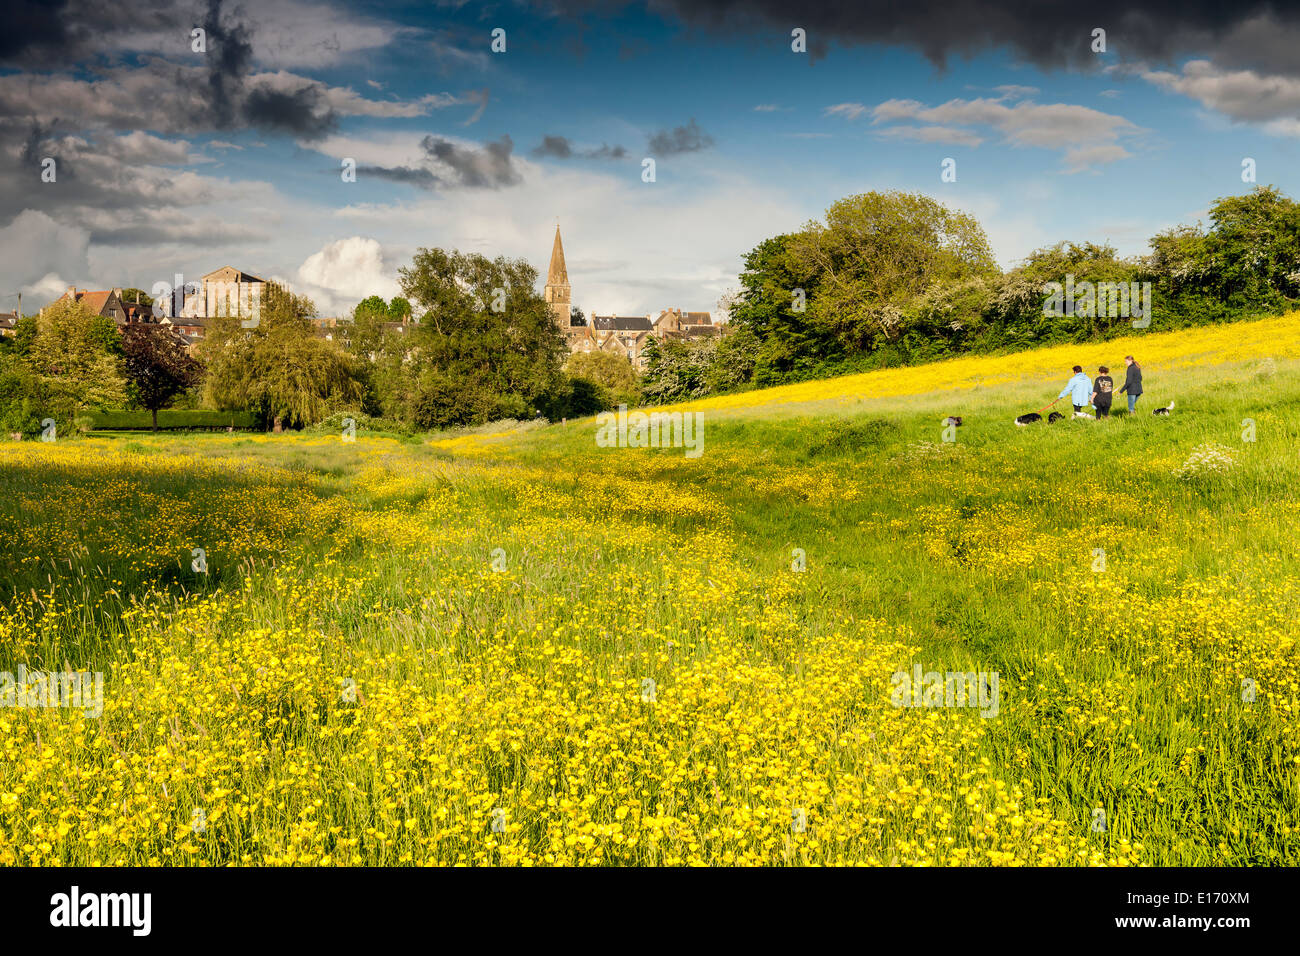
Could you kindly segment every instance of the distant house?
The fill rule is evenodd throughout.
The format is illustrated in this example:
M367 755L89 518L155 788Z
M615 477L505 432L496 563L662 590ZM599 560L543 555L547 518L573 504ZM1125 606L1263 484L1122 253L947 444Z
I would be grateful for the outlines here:
M672 334L692 338L705 337L719 333L719 327L714 325L710 312L684 312L676 308L669 308L661 311L653 321L654 328L659 337L665 338Z
M185 317L177 318L165 317L158 320L160 324L171 328L179 333L191 344L204 337L206 326L206 320L201 318Z
M153 317L151 307L139 304L123 303L127 314L127 324L146 323L152 323L155 321Z
M570 353L601 351L623 355L636 369L644 369L646 364L645 347L648 340L653 338L661 342L709 337L720 334L721 328L713 324L709 312L683 312L677 309L666 309L653 316L592 315L589 326L572 326L565 330Z
M89 310L93 315L111 318L119 328L128 324L128 308L122 300L122 288L100 291L78 290L70 285L63 295L51 305L70 300L77 302Z
M0 313L0 337L11 336L16 334L16 330L17 324L21 318L16 310L8 313Z
M614 315L606 316L592 315L590 327L599 341L602 350L624 354L627 359L635 366L640 364L641 350L644 342L653 332L653 326L649 316L622 316Z

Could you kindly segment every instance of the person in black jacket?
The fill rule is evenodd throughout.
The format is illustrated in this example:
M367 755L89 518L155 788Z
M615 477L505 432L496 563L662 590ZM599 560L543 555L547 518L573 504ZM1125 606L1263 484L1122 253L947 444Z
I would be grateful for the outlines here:
M1095 419L1109 418L1113 395L1113 381L1106 366L1100 366L1098 370L1099 374L1094 382L1092 395L1090 400L1095 410Z
M1124 360L1127 366L1124 384L1119 392L1127 394L1128 410L1130 414L1134 412L1137 400L1142 393L1142 373L1140 367L1132 355L1128 355Z

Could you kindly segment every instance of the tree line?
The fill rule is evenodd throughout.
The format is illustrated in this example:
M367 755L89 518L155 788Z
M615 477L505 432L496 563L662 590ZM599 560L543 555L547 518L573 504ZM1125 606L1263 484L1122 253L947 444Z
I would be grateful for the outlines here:
M410 266L399 270L402 295L387 303L375 295L361 302L337 337L322 335L312 322L317 310L311 300L272 282L265 287L255 327L236 316L208 318L204 336L191 348L170 326L154 323L128 324L119 331L111 319L91 314L82 304L66 298L19 322L14 335L0 339L0 430L38 435L43 419L53 418L64 435L95 409L147 409L157 427L157 409L171 407L253 411L267 428L301 428L350 417L379 428L408 432L478 424L503 419L559 418L594 413L622 401L637 402L636 378L625 358L607 355L573 356L566 370L567 346L537 288L537 271L524 261L421 248ZM127 300L144 301L134 289Z
M1167 330L1287 311L1300 300L1300 205L1271 186L1216 200L1209 209L1209 225L1181 225L1159 232L1149 240L1150 254L1123 258L1108 244L1066 241L1033 251L1023 262L1005 273L995 264L984 230L972 216L951 210L921 194L872 192L843 199L830 206L823 219L761 242L745 256L740 288L729 301L729 334L719 340L670 343L651 352L641 387L649 400L667 402L719 392L939 360L961 354L1011 352L1044 345L1095 340L1132 333L1131 316L1098 307L1058 310L1044 308L1049 283L1151 283L1151 316L1143 316L1143 328Z
M1271 186L1219 199L1210 206L1208 226L1177 226L1154 235L1147 255L1122 258L1111 245L1065 241L1035 251L1010 271L999 270L979 221L919 193L871 192L842 199L800 230L765 239L744 256L739 288L726 303L730 318L725 335L699 340L646 340L646 371L639 376L624 356L600 352L571 356L537 286L538 272L525 261L425 248L399 274L400 296L362 300L334 339L318 333L312 300L272 283L266 287L257 326L248 329L238 317L209 318L203 339L192 349L169 327L146 322L118 328L72 300L59 300L0 340L0 432L36 435L44 418L54 418L64 433L89 409L146 409L173 407L253 411L267 428L300 428L352 417L373 427L410 432L541 416L554 420L592 414L619 404L657 403L974 353L1004 352L1131 333L1131 317L1103 307L1044 309L1052 283L1151 283L1150 329L1166 330L1288 310L1300 299L1300 205ZM128 290L126 300L147 303L139 290Z

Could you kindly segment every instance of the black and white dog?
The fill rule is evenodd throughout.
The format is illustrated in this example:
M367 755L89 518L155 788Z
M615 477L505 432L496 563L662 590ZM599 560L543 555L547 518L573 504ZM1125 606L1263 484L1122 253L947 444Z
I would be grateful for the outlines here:
M941 423L946 426L962 426L962 418L959 416L948 416L943 419Z
M1037 413L1029 413L1024 415L1018 416L1015 420L1015 424L1019 426L1025 426L1042 420L1041 414ZM1066 417L1062 414L1057 412L1051 412L1047 419L1049 424L1052 424Z
M1168 406L1161 408L1155 409L1152 414L1158 416L1169 416L1175 406L1175 402L1171 401Z

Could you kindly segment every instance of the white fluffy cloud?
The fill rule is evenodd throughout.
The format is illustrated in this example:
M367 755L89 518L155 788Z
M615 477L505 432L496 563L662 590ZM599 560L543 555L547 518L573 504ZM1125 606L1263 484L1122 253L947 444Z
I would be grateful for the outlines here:
M1295 120L1300 111L1300 77L1261 74L1249 69L1233 70L1224 69L1206 60L1192 60L1183 65L1181 72L1147 71L1140 74L1144 79L1165 90L1188 96L1236 121L1263 123L1270 132L1291 136L1300 135L1300 124Z
M291 283L297 290L311 296L322 314L341 314L347 311L358 301L371 295L378 295L388 300L399 293L395 266L388 265L380 242L372 238L354 236L332 242L307 258L297 270L296 281Z
M908 123L925 125L883 126L879 135L929 142L945 142L977 147L984 139L972 128L987 127L1000 133L1006 145L1061 150L1065 162L1064 171L1073 173L1131 156L1122 142L1143 131L1124 117L1073 104L1040 104L1024 99L1009 106L1007 101L1031 88L1015 87L998 98L954 99L934 107L909 99L891 99L872 107L859 103L842 103L826 108L825 113L853 120L870 115L872 124Z

